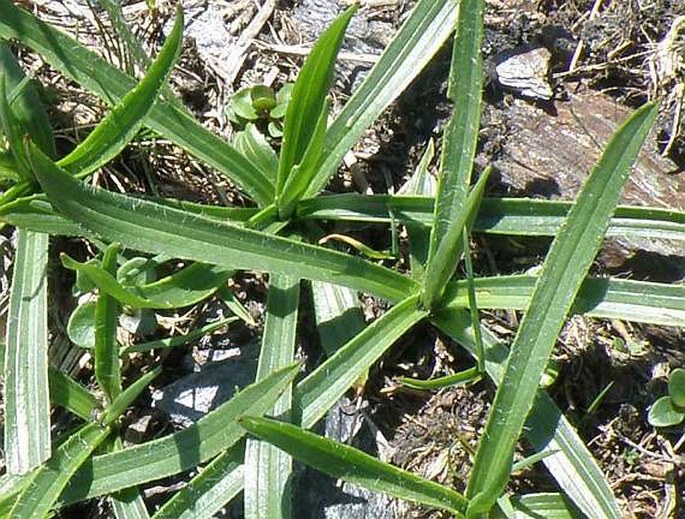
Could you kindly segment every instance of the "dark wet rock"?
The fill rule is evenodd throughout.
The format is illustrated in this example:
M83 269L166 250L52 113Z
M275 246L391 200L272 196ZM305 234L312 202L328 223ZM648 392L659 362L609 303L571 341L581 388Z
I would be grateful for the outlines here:
M167 413L174 424L186 427L198 420L206 414L231 398L235 393L236 388L242 388L254 382L256 372L258 351L257 346L248 346L234 350L234 355L225 360L217 362L209 362L201 367L197 372L187 375L157 391L152 395L154 407Z
M296 480L296 499L294 505L294 517L305 519L394 519L398 516L395 510L396 501L386 495L370 491L349 483L339 482L316 471L300 466ZM358 448L378 458L379 445L364 416L347 398L343 398L331 409L325 420L323 433L329 438Z

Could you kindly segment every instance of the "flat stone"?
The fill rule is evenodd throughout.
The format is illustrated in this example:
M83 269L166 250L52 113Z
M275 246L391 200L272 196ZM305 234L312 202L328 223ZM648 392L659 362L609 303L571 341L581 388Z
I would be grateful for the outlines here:
M502 142L502 148L493 162L503 195L508 196L520 196L567 200L575 200L589 173L597 163L605 146L612 136L633 112L606 95L590 92L570 95L567 101L556 101L544 109L538 105L519 99L513 99L510 106L498 117L506 129L506 135ZM673 161L658 154L654 138L650 134L627 181L619 204L646 206L685 211L685 175ZM609 240L610 257L608 262L616 266L639 251L649 251L662 256L685 257L685 246L682 241L626 237ZM685 274L675 272L675 279Z
M210 362L200 367L198 371L185 376L173 383L154 392L152 396L154 407L167 413L174 424L183 427L187 427L234 396L236 388L242 388L254 382L257 365L258 348L254 345L241 348L240 354L227 360L216 362Z

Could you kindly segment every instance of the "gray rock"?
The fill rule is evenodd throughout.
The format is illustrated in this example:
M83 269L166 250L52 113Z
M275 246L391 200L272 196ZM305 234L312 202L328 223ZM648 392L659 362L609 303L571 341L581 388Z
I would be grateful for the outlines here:
M236 355L226 360L218 362L209 362L201 367L195 372L181 378L175 382L152 393L153 407L160 409L167 413L174 424L183 427L187 427L209 412L228 400L235 394L236 388L242 388L252 383L255 378L258 355L258 348L253 345L236 350Z

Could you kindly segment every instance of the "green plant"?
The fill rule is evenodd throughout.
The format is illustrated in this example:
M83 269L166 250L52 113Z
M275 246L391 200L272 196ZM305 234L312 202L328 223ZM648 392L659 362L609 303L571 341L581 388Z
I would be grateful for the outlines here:
M226 109L229 119L243 129L250 123L265 122L267 130L270 136L276 138L282 136L282 124L292 92L294 84L288 82L276 92L269 86L260 84L240 89L235 93Z
M0 90L0 111L14 187L0 200L0 221L20 228L11 310L16 324L6 344L6 381L8 475L1 478L0 510L18 516L44 517L52 508L106 495L123 516L145 510L136 486L204 465L204 469L158 511L156 517L209 517L244 489L246 517L290 517L292 455L332 475L463 516L478 516L496 509L512 516L517 510L576 512L596 517L621 517L610 488L583 442L539 384L558 334L569 312L679 326L685 323L685 287L587 276L605 232L685 239L684 214L640 208L615 208L621 187L657 112L652 104L639 109L614 136L575 204L483 198L488 170L477 176L473 168L479 125L483 69L480 51L483 29L483 0L420 0L367 78L330 125L327 99L343 34L356 8L350 7L324 33L305 62L287 104L280 154L250 125L233 147L201 127L176 101L157 99L180 48L181 12L164 47L139 84L69 38L4 0L0 0L0 38L15 40L37 52L54 67L115 106L84 142L57 163L22 116L14 93ZM467 349L476 359L468 377L487 376L499 387L464 495L385 464L365 454L308 432L399 338L426 319ZM116 417L158 370L123 389L119 358L160 346L143 343L122 350L116 342L116 316L122 307L174 309L220 292L236 270L269 272L269 292L256 382L189 428L140 445L122 448L116 434ZM412 196L319 196L346 153L455 31L448 96L456 108L444 132L437 195L427 195L417 173ZM92 187L80 180L120 152L144 124L226 175L255 202L252 208L228 208L125 195ZM63 257L63 263L99 289L92 315L95 379L105 399L101 402L73 380L48 370L45 277L44 266L49 234L84 236L101 249L96 260L82 263ZM472 232L555 235L540 276L475 277L468 263L466 280L455 279L456 266L468 253L468 234ZM316 220L370 221L408 226L411 272L408 276L359 257L315 245L322 236ZM295 384L298 367L292 365L300 306L301 280L310 280L328 358ZM506 496L515 446L522 431L564 493ZM23 422L49 432L48 385L51 403L62 405L87 423L52 450L48 434L27 445L19 433ZM510 350L477 319L478 309L521 309L527 312ZM330 316L354 314L357 290L391 302L392 308L368 327L353 318L341 329ZM185 263L162 287L136 275L149 262L157 264L168 257ZM42 399L32 410L27 394ZM28 372L12 373L16 365Z
M685 369L681 368L677 368L669 375L668 388L668 395L663 396L656 400L649 410L648 416L648 420L651 425L657 427L667 427L677 425L681 423L685 420Z

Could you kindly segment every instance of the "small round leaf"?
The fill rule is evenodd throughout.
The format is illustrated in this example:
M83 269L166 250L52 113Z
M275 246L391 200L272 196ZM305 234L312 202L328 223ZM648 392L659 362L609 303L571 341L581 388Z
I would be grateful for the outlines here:
M247 120L255 120L259 119L259 115L255 110L252 104L251 93L249 88L245 88L238 91L231 100L230 107L231 111L240 119Z
M670 374L668 388L669 394L675 406L685 408L685 369L681 368L677 368Z
M658 399L651 407L648 414L648 421L652 426L659 427L667 427L679 424L685 419L685 411L682 410L675 407L670 396L665 396Z
M67 326L67 333L70 340L76 345L82 348L91 349L95 347L95 317L96 301L89 301L75 308L70 317Z

